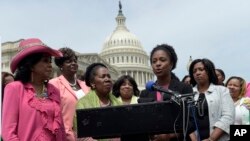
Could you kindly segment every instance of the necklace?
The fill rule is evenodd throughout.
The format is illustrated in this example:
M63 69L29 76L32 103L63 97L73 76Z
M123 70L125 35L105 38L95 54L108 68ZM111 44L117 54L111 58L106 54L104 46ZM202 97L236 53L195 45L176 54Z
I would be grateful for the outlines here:
M204 115L204 104L206 99L204 93L201 99L201 96L199 99L200 99L198 103L197 104L198 115L201 117L205 116ZM205 97L203 97L203 96L204 96ZM203 98L203 101L202 99ZM201 100L202 100L202 101L201 102Z
M76 85L76 79L75 79L73 84L69 82L69 84L71 87L75 87Z
M43 83L42 88L42 89L40 93L35 93L35 96L39 98L48 98L47 90L44 85Z
M104 104L104 103L100 101L100 106L103 107L111 106L111 104L110 99L107 104Z
M77 91L79 89L76 87L77 85L74 86L71 86L71 88L75 91Z

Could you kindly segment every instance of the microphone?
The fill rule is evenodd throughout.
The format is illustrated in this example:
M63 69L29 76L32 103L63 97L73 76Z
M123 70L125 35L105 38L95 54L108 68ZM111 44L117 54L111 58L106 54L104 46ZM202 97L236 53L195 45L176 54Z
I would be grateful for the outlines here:
M180 101L178 100L180 100L180 96L178 95L174 92L168 89L164 89L163 87L159 86L158 86L152 81L150 81L146 83L146 90L151 91L157 91L161 92L161 93L163 97L163 101L173 101L179 105L180 105Z
M163 93L163 98L164 102L166 100L172 100L178 104L180 105L180 101L183 100L187 101L189 103L193 103L194 101L194 93L182 94L179 93L171 90L169 89L164 89L163 87L159 86L158 86L152 81L148 81L146 84L146 90L151 91L158 91L162 93Z
M154 91L155 89L155 83L152 81L148 81L146 84L146 90L150 91Z
M158 91L162 93L163 101L167 101L171 100L175 102L179 105L180 105L180 104L179 100L181 95L175 94L178 92L174 92L168 89L165 89L160 86L158 86L152 81L150 81L146 83L146 90L151 91Z
M167 94L169 94L178 98L179 97L181 96L176 94L178 92L174 92L168 89L165 89L160 86L158 86L152 81L148 81L146 84L146 90L151 91L157 91Z

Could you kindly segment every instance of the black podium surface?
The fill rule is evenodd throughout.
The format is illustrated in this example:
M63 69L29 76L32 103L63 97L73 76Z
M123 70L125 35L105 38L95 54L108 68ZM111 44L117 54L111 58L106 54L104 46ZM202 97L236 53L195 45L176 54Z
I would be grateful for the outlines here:
M144 134L168 133L172 133L176 132L178 133L182 132L182 108L175 103L169 102L153 102L137 104L126 105L110 107L98 108L84 109L80 109L76 110L77 116L77 125L78 137L94 137L98 138L117 137L123 135Z

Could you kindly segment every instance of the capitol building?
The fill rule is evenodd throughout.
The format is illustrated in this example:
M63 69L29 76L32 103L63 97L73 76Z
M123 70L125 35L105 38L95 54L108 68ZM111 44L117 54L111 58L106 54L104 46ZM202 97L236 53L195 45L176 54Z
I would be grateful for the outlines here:
M103 44L102 50L101 50L100 54L96 53L82 53L76 52L78 58L79 70L78 74L82 75L89 64L96 62L100 62L105 64L109 68L111 76L114 81L121 75L129 75L133 77L137 83L140 90L144 89L146 82L154 79L154 76L151 67L149 63L149 57L146 52L145 52L141 43L135 35L129 31L125 24L126 18L123 14L122 7L121 3L119 3L119 9L117 17L115 18L117 25L114 30L106 39ZM17 52L19 43L22 39L15 41L10 41L3 43L1 48L2 54L2 71L10 72L10 62L12 58ZM57 67L53 64L53 78L61 74Z

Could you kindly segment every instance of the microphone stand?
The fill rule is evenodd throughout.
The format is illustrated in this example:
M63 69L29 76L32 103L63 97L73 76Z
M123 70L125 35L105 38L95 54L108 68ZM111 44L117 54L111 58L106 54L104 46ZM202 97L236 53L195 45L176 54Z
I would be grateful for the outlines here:
M168 90L166 93L166 91L163 93L171 95L171 99L170 100L174 101L176 103L180 106L182 106L182 111L183 127L183 140L186 141L187 132L188 128L189 118L190 111L189 109L190 107L194 107L195 105L194 95L195 95L194 93L184 94L179 94L179 93ZM187 108L187 112L186 111L186 106ZM187 114L186 116L186 112Z

